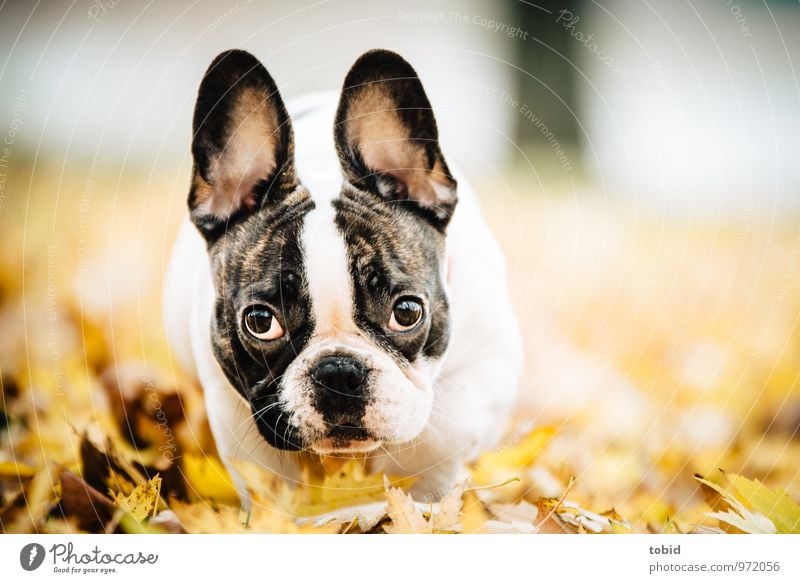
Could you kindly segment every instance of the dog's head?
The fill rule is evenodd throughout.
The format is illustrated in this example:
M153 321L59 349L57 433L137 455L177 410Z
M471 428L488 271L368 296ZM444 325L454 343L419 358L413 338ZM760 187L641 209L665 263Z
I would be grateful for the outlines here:
M431 414L435 375L448 342L449 316L444 277L445 230L456 203L456 185L440 151L436 124L429 101L413 68L397 54L375 50L360 57L346 77L334 125L314 139L333 141L341 175L331 192L311 192L314 187L301 182L296 169L292 123L272 78L258 60L243 51L229 51L215 58L201 82L194 118L194 173L189 200L191 218L207 241L217 299L210 330L215 356L232 385L250 405L257 429L272 446L287 450L310 449L319 453L372 450L384 443L403 443L421 433Z

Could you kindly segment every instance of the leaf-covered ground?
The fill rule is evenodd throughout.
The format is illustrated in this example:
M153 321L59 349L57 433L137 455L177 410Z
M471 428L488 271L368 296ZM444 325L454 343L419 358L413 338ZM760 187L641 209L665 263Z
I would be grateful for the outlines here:
M366 475L361 460L308 457L304 481L294 489L254 467L241 466L253 503L244 510L217 456L205 419L200 390L170 360L160 323L159 286L171 241L183 210L186 168L173 175L142 176L135 168L110 177L87 170L41 164L10 175L0 216L5 241L0 250L0 526L4 532L521 532L800 532L800 332L800 232L797 221L747 214L721 224L636 217L594 198L526 196L519 180L514 191L486 201L487 214L508 255L514 300L526 340L528 359L521 397L503 442L471 466L468 479L435 503L407 496L413 477Z

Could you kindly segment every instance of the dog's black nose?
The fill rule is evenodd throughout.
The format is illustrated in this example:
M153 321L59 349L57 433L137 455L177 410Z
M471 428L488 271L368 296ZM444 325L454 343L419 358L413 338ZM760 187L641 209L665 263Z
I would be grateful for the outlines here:
M322 359L315 366L310 373L313 380L317 383L324 393L328 393L328 397L334 400L339 400L362 396L362 389L367 377L366 367L357 360L353 358L341 356L331 356Z

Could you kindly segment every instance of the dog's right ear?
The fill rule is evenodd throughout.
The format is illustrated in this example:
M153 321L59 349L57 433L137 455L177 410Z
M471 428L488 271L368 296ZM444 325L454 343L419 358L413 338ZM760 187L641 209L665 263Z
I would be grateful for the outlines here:
M282 196L297 185L293 159L293 134L289 116L274 81L260 62L248 52L231 49L218 55L208 68L200 85L194 114L192 152L194 160L193 178L188 202L192 220L209 242L213 241L234 222L247 217L265 203Z
M457 184L450 172L440 149L437 126L431 106L417 73L403 57L391 51L378 49L365 53L355 62L346 76L335 120L334 136L345 177L353 184L388 201L406 203L419 210L439 229L444 230L452 215L457 202Z

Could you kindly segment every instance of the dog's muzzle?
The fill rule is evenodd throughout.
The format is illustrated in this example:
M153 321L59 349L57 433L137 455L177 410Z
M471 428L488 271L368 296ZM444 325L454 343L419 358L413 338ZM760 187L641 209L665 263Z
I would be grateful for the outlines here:
M356 450L373 449L376 443L365 427L363 420L369 398L369 379L370 371L367 365L354 356L343 354L323 356L311 369L309 374L314 384L314 406L323 417L327 427L326 436L315 449L324 450Z

